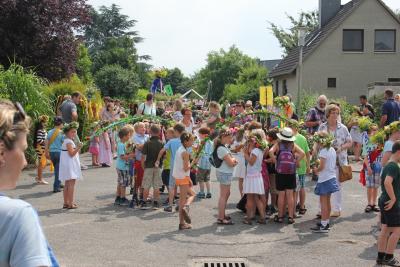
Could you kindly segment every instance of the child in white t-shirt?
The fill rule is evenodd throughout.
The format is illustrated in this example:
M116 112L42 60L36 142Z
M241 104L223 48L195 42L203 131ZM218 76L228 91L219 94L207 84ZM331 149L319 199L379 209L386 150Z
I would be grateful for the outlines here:
M319 165L318 167L314 167L314 172L318 174L318 179L316 187L314 191L316 195L320 195L321 215L321 222L317 224L318 225L310 230L320 233L326 233L330 231L329 225L329 221L331 210L330 198L332 193L337 192L339 188L336 178L336 152L332 145L334 138L325 132L317 132L314 136L314 142L317 144Z

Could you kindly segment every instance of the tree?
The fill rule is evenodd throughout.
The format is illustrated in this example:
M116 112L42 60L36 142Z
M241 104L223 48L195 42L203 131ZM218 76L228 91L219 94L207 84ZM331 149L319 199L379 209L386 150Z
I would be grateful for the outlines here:
M174 93L184 93L187 89L185 83L188 78L184 76L184 75L179 68L175 68L171 69L168 69L167 71L168 73L166 77L164 78L163 79L163 84L165 85L170 84L172 87L174 91Z
M91 8L90 13L92 23L85 28L85 40L90 50L96 49L103 46L109 38L131 37L134 43L139 43L144 39L139 36L137 31L133 31L131 30L137 22L136 20L129 20L129 17L126 15L120 14L120 9L118 5L112 4L109 8L105 6L101 6L98 13L94 8Z
M239 49L232 45L227 52L222 49L219 51L213 51L208 54L207 65L197 73L195 75L194 79L195 89L201 93L206 95L210 80L212 84L212 90L209 90L209 98L213 100L219 100L222 96L226 85L235 83L235 81L238 77L241 70L256 63L256 61L248 56L243 54Z
M287 55L292 49L298 45L298 28L303 25L306 29L306 34L310 33L317 28L319 24L318 13L317 11L312 11L310 12L301 12L298 19L295 19L294 17L287 14L287 16L292 24L290 28L286 30L279 26L269 21L269 28L278 40L281 46L284 51L284 55Z
M80 44L78 48L78 59L76 63L76 72L78 76L83 82L84 84L88 84L92 82L93 79L91 71L92 66L92 62L88 53L88 50L84 44Z
M135 96L140 85L140 81L138 75L130 70L125 69L118 65L106 65L97 72L95 76L95 81L104 96L117 97L122 97L128 99L130 99Z
M255 101L259 99L259 87L265 85L269 85L267 69L263 67L258 64L254 64L243 69L239 73L239 75L234 84L230 84L225 87L224 94L224 98L232 102L238 99L250 100Z
M89 12L89 7L84 0L38 0L34 1L14 0L2 0L0 4L0 63L7 68L13 62L18 63L25 67L34 67L37 74L48 79L53 81L68 77L75 71L75 65L78 55L77 51L78 43L77 38L75 34L80 32L85 25L90 21Z

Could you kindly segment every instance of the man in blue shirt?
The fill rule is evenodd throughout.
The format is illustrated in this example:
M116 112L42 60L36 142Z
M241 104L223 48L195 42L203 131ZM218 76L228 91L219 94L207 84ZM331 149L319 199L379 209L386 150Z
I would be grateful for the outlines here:
M395 121L399 120L400 114L400 108L399 104L395 101L393 96L394 94L393 90L389 89L387 89L384 94L385 102L382 107L382 116L380 122L380 126L383 127L390 124Z

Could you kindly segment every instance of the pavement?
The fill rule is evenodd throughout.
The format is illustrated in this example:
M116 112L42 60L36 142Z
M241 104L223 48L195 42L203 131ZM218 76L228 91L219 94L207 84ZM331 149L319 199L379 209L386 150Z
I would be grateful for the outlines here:
M62 266L205 266L203 262L236 261L242 260L249 266L374 266L376 257L377 213L367 214L363 212L366 202L366 190L358 182L358 173L354 173L354 178L343 185L344 207L341 217L333 220L330 234L314 234L309 229L316 223L315 216L318 206L318 199L313 193L314 182L307 181L307 213L293 225L279 224L269 221L264 225L247 226L241 223L243 214L234 208L239 199L237 182L233 183L231 196L229 200L228 213L236 224L232 226L220 226L216 224L218 184L212 174L212 198L194 202L191 208L193 230L178 231L178 220L177 213L166 213L161 210L146 210L132 209L113 205L116 182L116 169L112 168L94 168L83 171L84 179L78 182L76 188L76 202L80 207L75 210L62 210L62 193L52 193L52 185L36 185L34 181L35 173L34 169L24 171L16 190L6 192L9 196L22 199L30 203L38 210L45 234L57 257ZM90 164L89 154L83 154L82 159L85 163ZM45 176L48 181L53 181L48 171Z

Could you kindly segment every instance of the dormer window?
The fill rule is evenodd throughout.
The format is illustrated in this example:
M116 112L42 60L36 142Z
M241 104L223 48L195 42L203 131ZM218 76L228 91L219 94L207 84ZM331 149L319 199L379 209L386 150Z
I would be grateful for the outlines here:
M364 30L354 29L347 29L343 30L343 51L346 52L363 52L364 50Z

